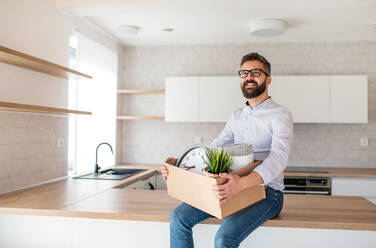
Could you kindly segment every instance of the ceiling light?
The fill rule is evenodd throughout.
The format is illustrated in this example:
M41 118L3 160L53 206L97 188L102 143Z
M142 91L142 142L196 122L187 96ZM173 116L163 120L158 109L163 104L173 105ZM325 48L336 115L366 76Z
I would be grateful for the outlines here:
M261 19L256 19L251 22L249 28L250 26L250 32L255 36L274 36L281 35L285 32L287 27L287 23L283 21L278 19L268 18L259 18Z
M123 26L119 26L116 35L117 37L126 38L133 37L137 36L138 32L139 32L140 28L136 26L126 25L121 25Z
M172 28L165 28L160 30L164 33L170 33L174 31L174 29Z
M372 22L369 24L371 28L376 28L376 22Z

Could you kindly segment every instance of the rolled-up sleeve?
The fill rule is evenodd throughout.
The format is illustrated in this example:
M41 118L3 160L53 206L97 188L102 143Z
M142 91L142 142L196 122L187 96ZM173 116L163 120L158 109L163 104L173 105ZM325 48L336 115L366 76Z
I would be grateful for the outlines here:
M286 167L288 163L288 157L290 153L293 140L293 124L291 112L287 111L286 113L282 115L272 122L272 139L271 146L269 154L261 164L254 169L262 178L265 184L269 184L273 179L277 177L283 172Z

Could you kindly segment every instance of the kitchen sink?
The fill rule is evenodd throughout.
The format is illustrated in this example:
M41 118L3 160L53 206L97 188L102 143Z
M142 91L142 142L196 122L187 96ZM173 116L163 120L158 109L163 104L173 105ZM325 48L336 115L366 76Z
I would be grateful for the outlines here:
M75 177L72 178L74 179L87 179L106 180L121 180L132 176L147 170L145 169L116 169L112 168L110 169L104 170L99 172L98 174L94 173L87 174Z

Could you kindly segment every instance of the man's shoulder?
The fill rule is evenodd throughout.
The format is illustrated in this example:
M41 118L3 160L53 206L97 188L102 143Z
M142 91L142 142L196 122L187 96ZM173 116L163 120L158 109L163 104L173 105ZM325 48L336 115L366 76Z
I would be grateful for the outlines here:
M272 109L275 109L279 111L277 112L285 113L286 113L286 114L290 112L287 107L284 106L280 104L273 101L271 105L270 105Z
M274 100L270 106L271 109L273 110L274 114L280 118L291 118L292 120L292 115L289 109L286 107L280 104L276 103L275 104Z

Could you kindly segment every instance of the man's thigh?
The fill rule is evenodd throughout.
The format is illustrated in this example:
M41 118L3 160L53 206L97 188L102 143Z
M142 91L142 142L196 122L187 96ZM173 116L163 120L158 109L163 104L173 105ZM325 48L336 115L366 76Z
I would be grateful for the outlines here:
M185 203L182 203L174 209L171 213L171 219L175 219L176 218L180 221L187 225L187 226L192 227L198 223L210 217L214 217L209 214L198 209L190 205Z

